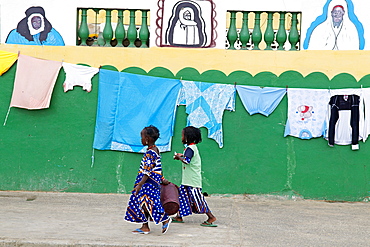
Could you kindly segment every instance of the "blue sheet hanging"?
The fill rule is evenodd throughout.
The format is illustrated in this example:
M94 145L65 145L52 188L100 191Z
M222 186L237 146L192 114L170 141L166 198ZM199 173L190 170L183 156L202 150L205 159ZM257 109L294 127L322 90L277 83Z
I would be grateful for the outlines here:
M93 148L101 150L115 150L133 152L145 152L145 148L141 143L140 133L143 128L149 125L154 125L160 130L160 138L155 143L161 152L170 151L171 141L173 134L177 99L182 85L179 80L140 75L101 69L99 75L99 90L95 134Z

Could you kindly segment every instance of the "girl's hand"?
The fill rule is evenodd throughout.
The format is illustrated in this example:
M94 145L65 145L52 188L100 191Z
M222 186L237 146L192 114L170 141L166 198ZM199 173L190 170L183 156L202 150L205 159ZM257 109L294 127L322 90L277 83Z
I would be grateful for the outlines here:
M142 185L141 184L137 184L139 185L135 186L134 190L132 191L135 196L139 193L142 187Z
M163 186L164 185L168 185L170 182L166 179L164 178L162 181Z
M183 154L179 153L175 153L174 156L175 161L176 160L181 160L179 159L183 157Z

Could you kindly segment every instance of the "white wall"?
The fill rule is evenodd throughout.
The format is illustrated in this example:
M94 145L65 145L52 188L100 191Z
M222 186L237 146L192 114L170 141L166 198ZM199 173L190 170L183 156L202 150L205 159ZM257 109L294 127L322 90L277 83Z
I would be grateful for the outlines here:
M9 32L16 27L19 21L25 17L25 11L32 6L40 6L44 8L46 16L53 26L62 36L66 45L70 45L75 46L76 38L76 14L77 8L81 7L90 8L88 7L105 8L118 8L141 9L152 9L156 6L155 1L149 0L135 0L131 1L125 0L126 1L118 0L101 1L95 0L65 0L61 1L51 0L1 0L0 5L0 43L4 43Z
M0 43L4 43L9 32L14 29L20 20L25 17L25 10L32 6L42 6L45 10L47 19L51 22L53 26L62 36L66 44L75 46L76 14L77 7L118 8L143 9L151 9L151 46L155 45L156 14L157 10L157 0L135 0L131 1L113 0L106 1L96 0L65 0L61 1L51 0L1 0L0 7ZM302 28L301 41L303 43L307 29L317 16L322 15L322 9L327 0L262 0L258 1L222 0L213 0L216 6L217 16L217 30L218 38L216 44L217 48L224 49L225 45L226 15L227 10L269 11L298 11L302 12ZM365 42L365 49L370 50L370 19L368 16L368 11L370 4L370 0L352 0L355 7L355 13L364 26Z

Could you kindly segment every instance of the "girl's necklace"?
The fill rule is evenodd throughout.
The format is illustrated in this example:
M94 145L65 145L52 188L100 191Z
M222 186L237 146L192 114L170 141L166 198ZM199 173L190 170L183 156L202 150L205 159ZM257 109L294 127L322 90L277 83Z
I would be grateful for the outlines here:
M147 149L149 150L150 149L154 149L152 148L156 147L155 143L154 145L150 146L149 145Z

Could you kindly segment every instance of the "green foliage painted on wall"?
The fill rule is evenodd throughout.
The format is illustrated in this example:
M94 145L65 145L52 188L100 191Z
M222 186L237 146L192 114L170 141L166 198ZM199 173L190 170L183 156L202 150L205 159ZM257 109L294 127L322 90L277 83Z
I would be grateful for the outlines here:
M215 141L207 138L207 130L202 128L203 141L199 146L203 162L203 190L208 193L300 195L305 198L314 199L360 201L370 196L370 174L367 162L370 150L370 144L360 142L360 151L352 151L350 146L336 146L331 149L323 138L304 140L292 137L283 137L287 113L287 98L285 97L275 111L268 118L259 114L251 116L247 113L237 95L235 112L225 111L223 119L224 146L221 150ZM31 111L12 107L6 125L0 127L0 190L26 190L105 193L130 193L141 159L141 154L113 151L101 151L92 149L94 133L99 74L93 78L93 91L88 93L78 86L64 94L62 85L66 75L61 69L53 94L51 104L49 109ZM148 72L136 67L132 67L122 70L125 72L170 78L229 84L283 87L316 88L343 88L370 87L370 76L366 76L358 82L350 74L339 74L330 80L326 75L316 72L304 77L296 71L287 71L278 76L270 72L263 72L254 76L244 71L236 71L228 75L220 71L211 70L200 73L194 68L184 68L175 74L165 68L157 67ZM0 77L1 90L0 95L0 116L6 116L12 92L16 64L6 73ZM181 181L181 171L179 162L172 159L173 152L167 152L162 157L164 176L178 185ZM185 106L179 106L176 117L175 134L173 138L172 151L182 152L181 131L186 124ZM111 66L103 66L102 68L117 70Z

